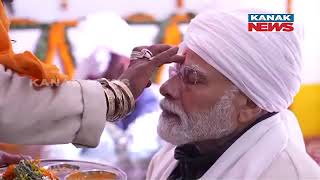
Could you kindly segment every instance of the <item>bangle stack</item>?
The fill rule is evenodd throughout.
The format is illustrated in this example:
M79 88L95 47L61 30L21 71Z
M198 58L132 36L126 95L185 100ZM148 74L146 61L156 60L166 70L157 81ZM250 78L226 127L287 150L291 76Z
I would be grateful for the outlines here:
M107 116L107 121L114 122L121 118L125 117L133 111L135 106L135 102L134 97L128 86L128 82L124 81L114 80L110 81L104 78L96 80L103 86L107 102L107 111L106 118Z

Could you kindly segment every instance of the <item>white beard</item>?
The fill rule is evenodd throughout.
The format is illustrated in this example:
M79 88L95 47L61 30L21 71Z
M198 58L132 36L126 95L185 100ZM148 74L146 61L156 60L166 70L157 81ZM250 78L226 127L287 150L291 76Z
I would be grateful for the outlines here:
M218 139L226 136L232 133L237 127L237 122L231 118L235 110L232 101L235 95L238 90L235 86L226 92L215 105L206 111L202 112L191 113L187 114L179 105L174 104L167 99L163 99L160 104L160 105L163 110L172 113L176 115L166 115L166 112L164 112L161 114L158 126L158 133L161 138L170 143L174 145L178 145L211 139Z

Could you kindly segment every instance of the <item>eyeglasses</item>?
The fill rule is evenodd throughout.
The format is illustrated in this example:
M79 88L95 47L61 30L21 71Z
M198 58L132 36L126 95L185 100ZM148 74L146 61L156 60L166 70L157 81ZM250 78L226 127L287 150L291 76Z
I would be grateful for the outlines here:
M185 84L189 84L196 85L199 81L198 66L194 65L188 66L177 64L174 66L169 67L169 78L171 78L177 75Z

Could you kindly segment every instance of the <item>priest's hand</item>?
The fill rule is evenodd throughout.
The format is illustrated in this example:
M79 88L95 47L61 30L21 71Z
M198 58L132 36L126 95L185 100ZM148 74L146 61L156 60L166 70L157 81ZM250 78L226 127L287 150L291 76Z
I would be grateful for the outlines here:
M150 59L147 58L131 59L129 67L119 78L121 80L129 80L129 87L132 92L135 99L143 92L144 88L149 87L151 84L150 78L157 69L159 67L165 64L170 63L184 63L185 57L177 55L178 47L172 47L168 45L160 44L156 44L158 45L135 47L132 52L139 52L143 49L148 49L154 56Z

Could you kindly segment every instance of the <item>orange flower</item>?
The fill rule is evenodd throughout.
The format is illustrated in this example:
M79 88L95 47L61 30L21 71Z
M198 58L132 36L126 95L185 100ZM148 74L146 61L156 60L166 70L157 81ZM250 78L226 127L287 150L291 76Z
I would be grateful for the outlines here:
M64 82L62 81L68 80L68 77L60 73L57 67L53 65L47 65L42 62L31 53L27 51L20 54L16 54L13 52L11 42L8 34L9 22L4 9L2 2L0 0L0 64L14 71L20 75L24 75L25 76L30 77L34 80L38 80L54 81L59 80L59 82Z
M17 165L10 165L4 173L2 178L5 180L13 180L16 176L14 172L14 170L16 166Z

